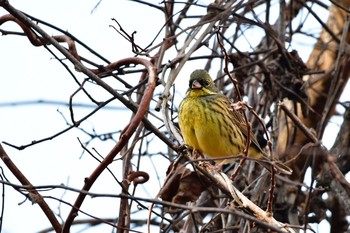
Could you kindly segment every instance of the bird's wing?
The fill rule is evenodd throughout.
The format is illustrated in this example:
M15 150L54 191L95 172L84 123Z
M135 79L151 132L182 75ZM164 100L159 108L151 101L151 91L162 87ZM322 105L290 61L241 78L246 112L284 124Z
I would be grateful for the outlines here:
M247 124L242 112L238 110L234 109L233 105L232 107L232 103L225 95L226 101L229 109L229 113L230 111L232 115L232 119L235 125L237 125L245 137L247 138L248 136ZM253 132L250 129L250 137L251 141L255 147L261 151L263 151L262 150Z

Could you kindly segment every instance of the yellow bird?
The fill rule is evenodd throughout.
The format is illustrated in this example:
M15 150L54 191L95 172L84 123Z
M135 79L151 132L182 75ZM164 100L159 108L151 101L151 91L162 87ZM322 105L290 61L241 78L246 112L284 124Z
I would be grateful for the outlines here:
M248 135L247 125L241 112L234 109L230 100L224 95L219 92L209 74L204 70L199 69L194 71L190 77L189 84L189 88L184 99L179 106L179 124L185 143L205 155L209 158L214 158L229 156L243 155ZM263 158L264 154L256 138L252 132L249 132L251 141L247 156L254 158ZM286 174L291 174L291 169L281 164L282 168L277 170L281 170ZM262 165L271 171L271 164L262 161ZM225 163L230 162L230 159L220 160L216 162Z

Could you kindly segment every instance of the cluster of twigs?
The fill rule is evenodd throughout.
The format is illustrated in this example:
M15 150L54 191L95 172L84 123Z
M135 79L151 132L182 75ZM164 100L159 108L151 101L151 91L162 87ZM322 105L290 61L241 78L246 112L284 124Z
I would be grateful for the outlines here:
M112 196L120 199L119 213L116 218L102 219L92 213L83 213L95 219L93 224L101 223L112 225L119 232L129 232L134 225L155 226L165 232L178 231L195 232L248 231L265 232L269 229L278 232L292 232L309 228L309 223L318 223L327 218L333 232L338 232L347 227L346 217L349 213L350 185L343 175L349 172L349 131L341 130L333 147L330 151L322 146L321 139L325 128L334 111L349 74L349 57L344 51L350 39L348 34L350 1L335 2L329 7L330 16L326 24L315 13L314 7L328 8L322 1L290 1L287 6L284 1L277 2L279 14L275 23L271 21L272 1L228 1L218 0L205 6L191 0L185 2L165 1L159 5L137 0L141 7L154 7L165 16L164 26L153 42L145 48L135 43L134 34L129 35L115 19L118 27L114 27L131 45L134 56L114 62L109 62L73 36L54 26L21 12L5 0L0 0L0 6L10 13L0 17L0 30L3 35L22 35L27 37L34 46L43 46L50 51L54 48L72 63L76 71L83 73L87 77L83 81L76 78L71 70L60 60L79 87L71 96L69 106L71 117L71 126L48 138L21 147L7 142L2 143L18 149L23 149L51 139L81 125L84 121L114 100L118 100L133 113L132 119L120 132L120 136L115 145L83 183L81 188L57 187L80 193L75 200L68 204L72 209L61 223L39 191L44 188L33 185L19 169L0 144L0 156L7 167L21 183L21 187L5 180L1 183L11 186L20 192L26 192L27 198L40 206L56 232L70 232L71 227L78 222L76 218L87 196ZM185 64L194 60L202 60L205 69L217 71L216 86L235 101L246 101L249 111L245 111L245 119L256 134L268 139L269 152L274 158L286 163L295 171L289 177L263 171L245 156L241 156L240 169L235 172L233 180L228 179L225 173L232 174L234 169L230 166L224 169L223 173L211 171L205 163L192 160L190 150L184 149L181 135L176 124L176 109L173 105L173 86ZM153 136L161 140L169 149L165 154L170 164L166 180L157 197L150 199L134 196L136 188L150 180L149 174L131 166L137 143L149 143L146 136ZM313 36L303 29L304 23L293 26L294 21L300 12L307 12L319 22L322 32L306 65L296 51L288 48L295 35ZM89 192L91 188L110 163L122 162L123 168L119 195L99 194ZM96 106L95 110L79 120L74 117L73 97L82 91ZM162 112L162 123L165 127L159 127L150 119L153 112L149 109L156 85L162 85L162 92L157 100L156 109ZM93 95L85 89L86 82L93 82L114 97L101 103L94 100ZM79 55L77 45L87 48L95 56L103 60L107 64L99 65ZM138 223L132 212L134 205L149 211L148 219ZM122 94L107 83L104 78L116 79L129 89ZM24 32L13 32L2 30L1 25L14 20ZM140 72L139 85L133 86L120 76ZM254 46L250 44L253 39L243 39L252 29L263 33ZM63 35L49 36L41 26L53 28ZM305 184L305 175L308 168L312 169L312 180ZM348 129L349 121L347 112L342 129ZM164 61L164 56L175 53L173 60ZM321 197L326 192L333 201ZM325 214L328 209L333 213L328 219ZM204 12L200 15L192 15L192 12ZM240 49L238 44L250 45ZM92 154L84 145L83 149ZM192 25L187 26L191 18ZM175 150L178 159L174 159ZM121 159L116 161L117 154Z

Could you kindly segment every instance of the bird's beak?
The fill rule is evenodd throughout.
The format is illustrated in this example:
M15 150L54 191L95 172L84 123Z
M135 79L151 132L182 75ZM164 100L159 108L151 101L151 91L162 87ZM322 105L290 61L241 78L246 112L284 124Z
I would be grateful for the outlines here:
M202 87L202 85L196 80L194 80L191 85L191 89L201 89Z

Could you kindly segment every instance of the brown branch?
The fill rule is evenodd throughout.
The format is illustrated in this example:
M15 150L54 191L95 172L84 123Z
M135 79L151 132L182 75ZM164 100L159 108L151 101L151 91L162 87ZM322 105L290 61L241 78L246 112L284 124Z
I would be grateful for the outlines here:
M85 179L85 183L82 190L87 191L91 188L93 184L99 176L105 169L112 162L115 157L121 150L135 131L138 126L142 120L144 116L147 111L151 98L152 98L154 89L156 85L157 77L156 71L152 64L148 61L144 59L138 58L130 58L119 61L120 66L132 63L140 64L144 65L147 69L149 77L144 96L134 117L125 129L118 142L105 158L88 178ZM79 209L84 200L86 196L85 194L80 194L76 200L74 206L71 211L66 220L63 230L64 233L68 233L70 228L74 220L77 215L77 209Z
M135 173L132 169L132 165L131 160L133 156L133 151L136 144L139 140L139 136L143 130L143 125L141 124L136 130L135 129L133 142L131 146L125 145L123 148L123 154L122 156L123 160L122 167L123 165L122 174L123 179L122 184L123 189L121 193L123 195L129 195L129 189L131 182L137 177L134 177ZM117 223L117 233L127 233L130 228L131 216L131 202L130 205L128 199L122 198L120 201L118 218ZM136 185L134 182L134 188Z
M220 26L215 30L216 34L217 40L221 50L224 55L224 61L225 65L224 66L224 70L225 74L229 77L233 84L235 88L238 98L239 101L242 101L242 97L238 86L238 82L237 79L233 78L229 71L228 66L230 58L227 53L223 43L220 37L220 31L223 27L222 25L218 25ZM244 152L245 157L248 157L248 153L251 142L251 137L250 133L251 131L249 122L247 118L247 116L243 108L241 107L237 110L241 112L244 118L246 126L247 126L247 137ZM246 159L244 157L240 162L237 168L231 176L231 180L235 178L242 167Z
M21 171L18 168L13 162L7 154L3 148L1 144L0 145L0 157L15 177L19 180L21 184L27 186L28 196L30 200L34 203L38 204L52 225L56 232L60 232L62 231L62 227L60 223L58 221L55 215L50 208L43 198Z
M11 14L7 14L0 17L0 25L8 21L13 21L17 23L22 29L25 34L29 40L34 46L38 46L49 45L51 44L49 40L45 39L46 38L39 37L28 27L21 21L12 15ZM69 36L63 35L60 35L56 36L52 36L56 41L60 43L64 42L67 43L69 52L78 60L80 61L80 58L77 52L76 45L75 47L75 43Z

